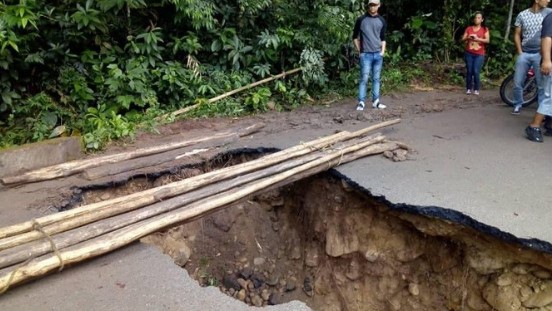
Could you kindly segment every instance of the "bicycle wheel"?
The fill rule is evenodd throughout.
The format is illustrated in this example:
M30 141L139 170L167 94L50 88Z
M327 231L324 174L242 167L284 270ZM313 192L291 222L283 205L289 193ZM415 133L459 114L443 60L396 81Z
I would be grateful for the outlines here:
M532 104L537 101L537 94L538 90L536 81L536 77L530 77L525 80L523 91L523 101L522 106L526 107ZM500 95L503 102L510 106L514 106L514 98L513 93L514 83L513 79L514 75L511 74L503 81L500 87Z

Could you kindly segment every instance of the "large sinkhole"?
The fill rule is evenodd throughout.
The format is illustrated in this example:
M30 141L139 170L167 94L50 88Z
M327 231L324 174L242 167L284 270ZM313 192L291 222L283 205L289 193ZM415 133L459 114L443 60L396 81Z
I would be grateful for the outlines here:
M424 208L389 204L384 198L372 197L367 191L348 181L336 171L332 170L288 185L249 197L206 216L145 237L142 242L154 245L169 256L203 286L217 286L221 292L250 305L263 306L301 300L315 310L502 310L552 310L552 254L526 247L515 238L449 210L432 207L433 216L428 216ZM200 165L177 168L156 176L138 177L124 184L90 188L82 192L82 204L108 199L190 177L212 170L260 157L263 153L254 149L222 154Z

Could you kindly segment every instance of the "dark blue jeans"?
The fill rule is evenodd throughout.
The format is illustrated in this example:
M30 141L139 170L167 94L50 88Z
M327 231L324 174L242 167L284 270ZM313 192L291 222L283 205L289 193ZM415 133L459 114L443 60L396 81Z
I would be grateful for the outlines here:
M358 98L359 102L363 102L366 100L367 86L368 81L371 75L372 79L372 102L379 99L380 93L380 80L383 63L383 56L378 52L369 53L365 52L360 54L360 72L359 91Z
M465 59L467 72L466 73L466 90L475 90L480 91L480 73L484 60L484 55L478 55L467 52L465 52Z

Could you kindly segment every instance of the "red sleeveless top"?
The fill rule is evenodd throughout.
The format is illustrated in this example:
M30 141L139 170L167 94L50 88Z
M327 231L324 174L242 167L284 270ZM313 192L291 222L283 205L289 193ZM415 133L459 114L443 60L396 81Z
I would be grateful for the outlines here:
M485 48L486 44L481 42L477 42L471 39L470 40L470 35L475 35L479 38L484 38L486 33L488 32L488 28L481 26L479 30L477 31L474 30L474 26L470 26L466 28L466 32L468 36L468 38L466 41L466 45L465 50L470 53L478 55L485 55Z

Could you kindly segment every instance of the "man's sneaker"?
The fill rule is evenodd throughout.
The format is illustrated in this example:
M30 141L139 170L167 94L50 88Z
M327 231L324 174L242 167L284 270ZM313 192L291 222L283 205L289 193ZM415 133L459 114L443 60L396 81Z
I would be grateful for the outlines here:
M387 106L381 103L380 102L379 98L377 99L372 103L372 107L376 109L385 109Z
M356 109L358 111L363 111L365 106L364 102L362 101L360 101L357 106Z
M541 134L541 129L537 127L534 127L528 126L525 130L528 139L535 142L539 142L542 143L543 141L542 132Z
M475 90L474 93L474 95L479 95L480 94L478 90Z
M471 90L469 89L467 89L466 94L469 95L471 94Z
M512 114L514 115L519 115L521 110L521 105L517 105L513 107Z

